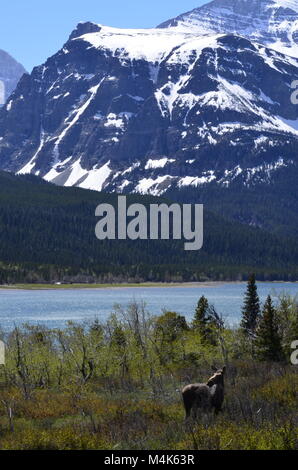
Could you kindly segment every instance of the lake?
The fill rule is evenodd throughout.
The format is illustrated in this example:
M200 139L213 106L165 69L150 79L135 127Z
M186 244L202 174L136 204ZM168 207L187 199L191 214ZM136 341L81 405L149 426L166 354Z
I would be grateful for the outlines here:
M101 322L106 320L112 311L115 303L125 306L132 301L145 301L150 312L155 315L161 314L163 309L175 311L183 315L190 321L193 317L196 305L200 296L205 295L209 300L224 317L229 325L237 325L241 317L241 308L246 287L245 283L213 283L204 285L192 286L157 287L143 287L84 289L22 290L0 289L0 328L8 332L16 324L28 323L44 325L51 328L63 328L70 319L77 322L98 318ZM258 283L258 291L262 303L269 293L275 297L279 294L286 292L293 296L298 294L298 283Z

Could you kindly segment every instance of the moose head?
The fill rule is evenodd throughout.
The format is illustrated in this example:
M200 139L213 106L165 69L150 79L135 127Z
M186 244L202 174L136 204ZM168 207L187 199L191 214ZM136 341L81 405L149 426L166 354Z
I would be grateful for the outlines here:
M210 388L211 387L214 385L221 385L223 388L224 384L224 376L226 371L226 367L225 365L222 369L218 369L214 366L212 366L212 370L215 372L213 376L208 379L207 384Z

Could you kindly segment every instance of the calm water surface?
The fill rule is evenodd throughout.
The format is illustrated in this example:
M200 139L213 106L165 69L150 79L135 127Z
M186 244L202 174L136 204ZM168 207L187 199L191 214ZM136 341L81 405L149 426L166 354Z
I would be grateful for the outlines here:
M69 320L78 321L99 319L105 321L112 311L115 303L125 306L133 300L146 302L148 310L153 314L161 314L163 308L184 314L189 321L193 316L196 304L200 296L205 295L218 311L222 313L229 325L236 325L240 319L244 293L246 289L246 283L228 283L209 286L183 287L152 287L126 288L47 290L0 290L0 328L7 331L13 328L14 324L21 324L26 322L45 325L52 328L63 328ZM292 295L298 295L298 283L258 283L258 290L262 302L269 293L275 296L281 293L286 292Z

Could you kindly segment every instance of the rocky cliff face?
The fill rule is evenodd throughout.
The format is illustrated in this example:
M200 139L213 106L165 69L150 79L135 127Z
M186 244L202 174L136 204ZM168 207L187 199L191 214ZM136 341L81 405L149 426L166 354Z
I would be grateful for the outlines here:
M160 25L163 28L172 28L189 31L195 31L200 35L219 33L230 33L244 36L268 46L286 54L298 57L298 0L214 0L206 5L181 15Z
M13 91L16 87L18 82L21 77L25 72L25 70L23 66L17 62L8 54L4 51L0 49L0 106L2 106Z
M201 34L193 28L166 27L149 30L122 30L89 23L80 23L61 50L41 66L35 68L31 75L24 75L16 90L0 113L0 168L18 173L33 173L57 184L100 190L162 194L170 188L197 187L213 182L226 186L236 180L249 185L259 181L268 183L275 174L286 167L297 171L298 109L290 100L292 81L298 78L298 60L235 34ZM210 4L236 3L222 0ZM222 11L223 22L226 13Z

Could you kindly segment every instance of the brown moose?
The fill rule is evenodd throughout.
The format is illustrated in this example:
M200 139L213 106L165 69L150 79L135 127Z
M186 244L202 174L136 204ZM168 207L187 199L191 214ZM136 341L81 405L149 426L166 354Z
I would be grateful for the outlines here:
M226 369L225 366L221 369L212 368L216 371L212 377L210 377L206 384L201 383L191 384L184 387L182 391L182 396L186 414L186 419L190 417L192 410L196 418L198 408L200 408L203 412L210 412L214 408L215 415L222 411L222 406L224 399L224 377Z

